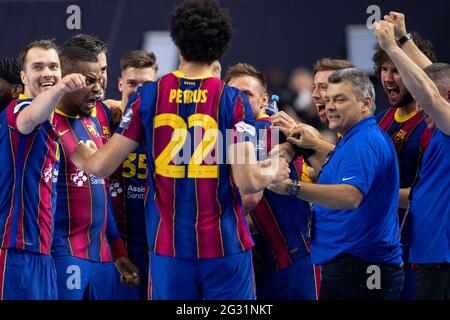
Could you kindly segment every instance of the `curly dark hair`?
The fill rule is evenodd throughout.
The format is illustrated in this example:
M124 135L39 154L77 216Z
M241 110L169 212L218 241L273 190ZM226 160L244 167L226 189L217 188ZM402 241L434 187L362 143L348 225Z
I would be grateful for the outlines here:
M415 32L411 32L414 40L413 40L417 47L434 63L437 61L435 54L433 50L433 45L431 41L426 39L422 38L419 33ZM374 64L374 70L377 77L379 77L381 73L381 67L383 63L387 61L391 61L391 60L387 53L380 47L377 42L374 48L375 51L372 57L372 60Z
M16 59L12 58L1 58L0 61L0 78L4 79L6 81L11 84L18 84L23 85L20 76L20 67L19 63Z
M187 0L176 7L171 14L170 32L172 38L184 59L190 62L211 63L221 57L228 47L232 36L231 20L227 11L219 7L215 0Z

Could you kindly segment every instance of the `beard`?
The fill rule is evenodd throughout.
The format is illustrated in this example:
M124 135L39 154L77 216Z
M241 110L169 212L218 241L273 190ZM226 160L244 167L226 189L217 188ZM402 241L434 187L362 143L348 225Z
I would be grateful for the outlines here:
M391 107L399 108L403 107L409 104L414 101L414 99L409 91L406 91L406 92L396 104Z

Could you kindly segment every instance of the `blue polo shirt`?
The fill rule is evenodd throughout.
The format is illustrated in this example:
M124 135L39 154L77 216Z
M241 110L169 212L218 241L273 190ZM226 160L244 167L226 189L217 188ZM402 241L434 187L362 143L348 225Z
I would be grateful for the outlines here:
M402 264L402 260L399 239L399 225L397 213L399 188L399 171L396 153L390 137L383 130L379 128L374 117L370 116L353 126L342 138L336 146L333 155L324 166L318 180L318 184L348 184L356 187L363 193L363 199L359 207L353 210L340 210L327 208L319 205L313 205L314 215L311 248L311 257L314 264L322 265L329 262L341 254L350 254L374 263Z
M410 262L421 263L433 263L450 262L450 180L449 176L450 168L450 136L445 135L442 131L436 128L434 132L429 146L423 157L422 163L417 184L413 187L410 212L411 226Z

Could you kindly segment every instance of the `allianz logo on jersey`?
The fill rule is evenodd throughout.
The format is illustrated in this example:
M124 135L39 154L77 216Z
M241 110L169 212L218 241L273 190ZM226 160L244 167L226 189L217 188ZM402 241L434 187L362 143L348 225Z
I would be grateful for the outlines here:
M56 183L57 182L58 174L58 170L57 168L53 168L53 165L50 165L44 170L43 175L44 180L47 184L52 178L52 183Z
M112 181L109 188L110 196L114 198L116 197L123 192L123 190L119 181L117 180L112 180Z
M90 185L94 185L99 184L104 185L105 183L104 179L102 178L91 175L86 174L83 170L79 169L77 169L76 173L71 174L70 180L78 187L81 187L85 185L85 183L89 180Z

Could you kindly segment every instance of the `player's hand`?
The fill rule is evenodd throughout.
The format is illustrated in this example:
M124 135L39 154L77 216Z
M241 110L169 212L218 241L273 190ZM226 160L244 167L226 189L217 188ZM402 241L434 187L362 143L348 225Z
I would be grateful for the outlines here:
M295 152L294 148L291 143L287 142L281 144L279 144L272 148L272 149L269 153L270 157L278 155L280 157L284 157L289 164L295 156Z
M121 103L121 100L107 99L102 102L111 109L112 108L116 107L120 107Z
M271 162L270 163L271 169L274 174L274 178L271 183L276 183L284 180L289 178L290 171L289 164L284 157L280 157L278 155L272 155L270 159L267 160Z
M296 127L297 123L295 120L286 113L283 111L281 111L276 113L270 117L272 123L272 127L276 129L278 129L282 132L287 136L288 132L294 128Z
M402 37L406 35L407 34L405 22L405 15L401 13L392 11L389 14L384 16L384 20L386 21L394 24L394 30L395 36L397 39Z
M288 186L292 181L291 179L286 179L286 180L276 183L272 183L266 188L276 193L283 195L287 195L289 193L287 192Z
M388 51L392 49L397 46L397 45L394 32L394 24L390 22L384 21L378 21L380 22L375 22L374 27L374 33L377 38L378 42L380 46L383 50Z
M74 92L86 87L86 83L85 76L81 74L77 73L73 73L65 76L57 83L58 89L61 90L66 93Z
M308 125L299 123L293 130L291 130L287 139L291 143L305 149L311 149L315 150L320 142L321 138L319 131L313 127Z
M140 280L139 271L135 265L130 261L128 257L124 256L121 257L116 259L114 263L117 269L120 274L120 279L123 284L129 287L134 287L139 285L140 284Z
M72 155L71 160L77 167L83 170L85 165L86 161L94 155L97 151L98 150L96 145L95 144L92 140L87 140L86 143L84 141L80 141Z

